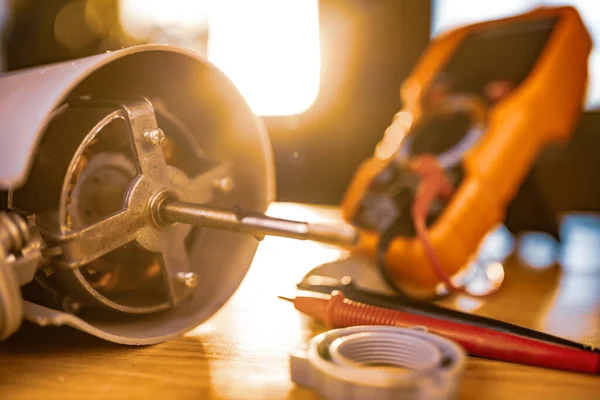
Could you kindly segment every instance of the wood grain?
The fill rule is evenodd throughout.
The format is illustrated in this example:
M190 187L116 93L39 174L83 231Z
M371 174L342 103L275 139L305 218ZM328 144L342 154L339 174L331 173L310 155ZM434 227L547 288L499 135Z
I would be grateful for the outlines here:
M314 266L337 258L342 254L339 250L314 243L267 237L261 244L248 275L230 302L213 318L182 338L158 345L145 347L125 347L106 343L69 328L41 328L25 323L16 335L0 345L0 399L84 399L88 400L149 398L166 399L318 399L311 391L294 385L289 378L288 356L291 351L304 349L311 337L324 330L323 326L297 313L289 303L277 299L276 295L293 295L294 284ZM564 276L557 267L535 271L512 259L505 266L507 278L504 287L495 297L480 303L458 298L444 303L459 308L472 308L474 312L545 331L598 346L600 342L600 276ZM470 358L462 382L461 399L600 399L600 378L481 359ZM278 204L271 209L271 214L311 220L334 219L337 214L334 210Z

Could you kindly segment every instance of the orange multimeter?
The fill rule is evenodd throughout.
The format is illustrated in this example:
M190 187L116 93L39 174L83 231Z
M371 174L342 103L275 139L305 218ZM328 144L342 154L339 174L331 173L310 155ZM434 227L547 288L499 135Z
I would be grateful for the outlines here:
M400 90L404 108L395 117L376 149L374 156L360 166L351 183L342 202L344 218L362 231L361 240L355 251L377 257L387 280L400 291L419 297L432 295L442 280L440 274L453 277L463 270L487 233L507 219L507 211L524 184L541 150L550 143L568 140L582 113L586 92L588 59L591 48L591 39L577 11L573 7L537 8L522 15L462 27L435 38ZM453 188L444 196L433 196L424 216L429 242L419 241L415 226L414 203L419 197L424 175L410 168L412 160L426 156L434 158L445 179ZM435 254L442 271L433 268L426 243ZM523 214L539 214L538 208L525 206Z

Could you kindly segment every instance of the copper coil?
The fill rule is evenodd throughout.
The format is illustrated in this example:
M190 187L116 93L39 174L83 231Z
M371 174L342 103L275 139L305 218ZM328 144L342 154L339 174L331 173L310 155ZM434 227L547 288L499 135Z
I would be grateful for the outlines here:
M154 257L146 266L140 267L124 264L115 260L102 258L94 261L86 266L82 267L82 271L93 288L104 293L124 292L151 285L161 273L162 267L158 258ZM71 197L74 189L89 160L94 154L94 146L99 143L98 138L94 138L90 143L76 163L74 171L68 184L67 199L66 205L72 204ZM173 159L177 159L178 148L173 140L167 137L162 147L163 153L167 162L170 163ZM65 225L69 230L73 229L71 214L68 207L65 214Z

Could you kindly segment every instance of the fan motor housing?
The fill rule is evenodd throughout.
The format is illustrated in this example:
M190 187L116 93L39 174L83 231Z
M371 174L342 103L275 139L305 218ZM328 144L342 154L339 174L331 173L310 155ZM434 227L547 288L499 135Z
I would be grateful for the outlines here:
M185 200L188 193L206 191L205 203L222 207L240 207L262 213L274 198L274 174L271 148L265 129L232 83L214 66L196 53L176 47L161 45L143 45L68 62L10 73L0 78L0 121L1 130L0 207L36 217L36 228L52 250L52 237L66 237L128 208L145 211L148 203L168 194ZM164 341L191 330L211 316L230 298L247 272L258 244L256 237L202 228L190 228L176 240L184 241L190 267L180 282L186 287L183 295L144 302L141 296L127 295L129 288L124 284L118 288L126 297L119 297L109 278L93 280L92 275L113 268L106 263L92 266L83 259L80 265L51 265L44 267L48 278L43 281L83 306L81 310L54 309L36 301L36 296L30 297L28 288L37 282L23 282L25 299L23 309L25 318L41 324L67 324L110 341L127 344L150 344ZM152 274L152 264L161 265L160 253L153 252L173 236L167 236L181 227L160 225L151 221L152 215L144 215L149 221L142 234L136 234L128 245L131 250L116 249L109 260L120 264L120 274L134 274L137 263L146 263L141 272ZM129 145L134 149L142 147L160 146L166 162L165 173L152 177L152 162L140 169L140 154L126 149ZM194 178L208 172L215 164L228 166L226 176L215 176L235 183L227 190ZM138 111L148 114L158 126L151 139L140 126ZM113 290L110 296L102 291Z

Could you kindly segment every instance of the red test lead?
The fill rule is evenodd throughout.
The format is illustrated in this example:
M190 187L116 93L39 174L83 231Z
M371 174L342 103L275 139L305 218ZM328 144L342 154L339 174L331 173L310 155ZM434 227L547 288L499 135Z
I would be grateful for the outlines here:
M422 316L369 305L345 298L341 292L335 290L329 298L300 296L293 299L284 299L292 301L296 309L323 322L330 328L339 328L362 325L384 325L404 327L424 326L428 331L459 343L470 355L503 361L560 370L567 370L592 374L600 374L600 353L573 348L491 329Z

